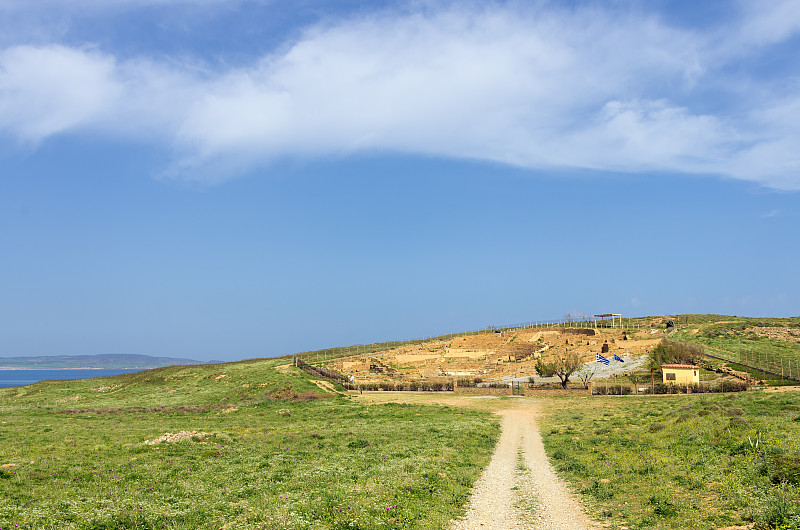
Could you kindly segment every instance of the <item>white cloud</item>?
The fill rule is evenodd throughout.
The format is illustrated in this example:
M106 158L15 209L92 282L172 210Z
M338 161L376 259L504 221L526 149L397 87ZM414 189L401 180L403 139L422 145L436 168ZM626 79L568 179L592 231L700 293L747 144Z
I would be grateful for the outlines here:
M161 63L149 60L120 61L91 49L14 47L0 53L0 130L33 142L61 132L90 128L169 144L176 151L172 175L221 179L280 157L344 156L358 152L395 152L493 161L532 168L587 168L618 171L670 171L719 174L788 189L800 189L798 92L774 87L742 74L761 98L731 98L739 86L728 91L708 79L734 57L737 40L770 44L771 27L784 39L795 34L799 26L791 22L797 12L788 1L744 20L724 47L714 38L664 25L658 18L594 9L557 10L542 7L529 10L495 7L398 16L376 15L309 29L298 41L248 67L222 72L206 72L194 65ZM717 91L736 102L733 107L712 114L694 100L695 91Z
M42 48L21 46L0 51L0 128L11 131L26 141L37 141L45 137L88 124L112 110L122 88L113 78L116 66L113 58L96 52L57 46Z
M752 2L742 1L741 6L743 11L741 19L742 23L736 41L742 46L760 46L780 42L796 33L800 30L800 3L794 0L771 0L764 5Z

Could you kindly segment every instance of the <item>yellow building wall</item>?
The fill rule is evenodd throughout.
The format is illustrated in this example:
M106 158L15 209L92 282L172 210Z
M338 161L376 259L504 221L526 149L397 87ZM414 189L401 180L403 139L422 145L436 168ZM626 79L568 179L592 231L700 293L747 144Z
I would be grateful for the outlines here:
M681 385L699 383L699 369L677 368L663 368L662 371L663 383L668 384L677 384Z

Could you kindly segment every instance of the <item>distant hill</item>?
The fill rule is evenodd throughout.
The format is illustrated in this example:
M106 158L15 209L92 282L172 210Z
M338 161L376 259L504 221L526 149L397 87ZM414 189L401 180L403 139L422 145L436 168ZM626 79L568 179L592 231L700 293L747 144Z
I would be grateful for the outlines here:
M131 354L102 354L100 355L71 355L24 357L0 357L0 368L41 369L90 368L123 369L146 369L177 365L211 364L206 362L183 358L159 357Z

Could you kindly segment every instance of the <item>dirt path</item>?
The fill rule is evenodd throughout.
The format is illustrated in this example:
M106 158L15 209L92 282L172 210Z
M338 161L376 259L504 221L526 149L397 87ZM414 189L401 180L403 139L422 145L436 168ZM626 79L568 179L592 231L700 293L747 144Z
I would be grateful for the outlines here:
M516 398L512 401L498 399L492 396L464 396L409 392L405 393L371 393L356 396L360 401L368 403L396 402L422 404L439 404L472 408L496 413L502 417L502 432L491 461L474 487L467 512L464 517L453 523L452 530L507 530L587 530L603 527L585 516L581 504L557 476L546 456L538 425L540 410L536 399Z
M475 486L468 511L462 519L454 523L453 530L494 529L568 529L575 530L597 528L584 514L579 503L556 475L546 456L537 423L538 407L533 401L519 401L516 407L500 412L502 416L502 434L490 463Z

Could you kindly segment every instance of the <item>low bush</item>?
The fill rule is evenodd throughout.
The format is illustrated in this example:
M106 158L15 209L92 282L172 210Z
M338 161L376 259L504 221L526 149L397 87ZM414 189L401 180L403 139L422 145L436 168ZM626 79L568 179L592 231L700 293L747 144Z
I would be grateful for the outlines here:
M626 385L599 385L593 388L593 394L598 395L629 395L633 394L633 387Z
M648 503L654 507L654 514L659 516L668 517L676 515L678 511L675 504L669 496L662 492L656 492L649 498Z
M794 455L776 455L772 457L770 479L775 484L780 484L784 483L796 485L800 485L800 456Z
M748 390L748 384L742 381L727 381L714 384L703 383L686 385L673 384L655 383L654 387L647 388L646 394L682 394L715 393L742 392Z

